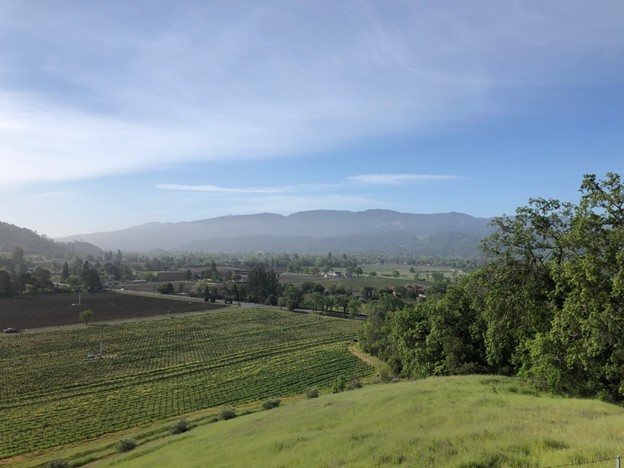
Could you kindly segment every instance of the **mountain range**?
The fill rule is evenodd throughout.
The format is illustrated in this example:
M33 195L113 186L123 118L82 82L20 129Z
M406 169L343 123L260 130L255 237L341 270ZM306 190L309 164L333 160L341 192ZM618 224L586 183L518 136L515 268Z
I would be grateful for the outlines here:
M280 252L325 253L329 251L349 253L391 253L408 252L420 255L453 256L479 256L479 241L490 232L489 219L477 218L461 213L420 214L403 213L389 210L370 210L358 212L325 210L314 210L295 213L287 216L267 213L248 215L227 216L188 222L164 223L154 222L116 231L77 235L59 239L66 242L78 240L91 243L105 250L146 251L155 250L221 252Z

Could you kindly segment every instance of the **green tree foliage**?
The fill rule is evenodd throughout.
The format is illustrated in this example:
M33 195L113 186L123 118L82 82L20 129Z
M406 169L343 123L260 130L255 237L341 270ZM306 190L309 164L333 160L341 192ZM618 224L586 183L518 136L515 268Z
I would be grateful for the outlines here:
M279 298L279 302L280 306L285 306L289 310L293 311L300 306L302 299L302 295L301 290L293 285L287 285Z
M79 319L87 325L89 321L91 321L92 320L94 316L94 312L90 309L86 309L86 310L80 312L79 315Z
M251 270L248 276L247 283L248 292L251 302L264 303L267 297L271 295L278 296L280 287L278 275L272 270L266 270L264 264L258 262Z
M484 324L478 312L473 306L470 296L470 277L458 284L451 286L443 297L437 301L428 301L396 313L392 323L392 333L402 365L403 373L415 377L423 377L429 375L463 374L483 371L487 368L485 356L484 333Z
M346 388L347 384L346 379L344 376L339 376L333 381L331 389L332 389L332 393L338 393L343 392Z
M603 181L592 175L585 176L581 188L581 201L576 205L555 200L532 199L526 207L518 208L514 217L503 216L493 219L494 232L483 241L483 250L490 263L458 283L429 296L426 302L395 313L376 310L360 333L363 347L384 356L393 346L405 375L418 376L484 371L525 376L544 389L581 396L595 396L614 401L624 401L624 348L621 343L624 330L624 188L619 175L610 172Z

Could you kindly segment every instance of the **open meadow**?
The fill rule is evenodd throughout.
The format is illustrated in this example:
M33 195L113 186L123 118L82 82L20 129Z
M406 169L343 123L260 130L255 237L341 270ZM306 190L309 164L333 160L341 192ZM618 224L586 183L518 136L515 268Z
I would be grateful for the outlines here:
M0 336L0 371L3 381L0 391L0 403L3 421L0 427L0 460L18 455L64 444L69 444L211 407L227 404L234 405L303 392L310 386L328 386L337 376L360 376L369 374L372 369L347 351L347 345L355 338L358 322L268 309L229 308L204 314L165 317L159 320L120 322L48 329ZM102 357L87 358L89 354L99 354L100 346L103 350Z
M182 436L171 436L141 445L131 453L116 455L98 465L130 467L178 466L191 467L220 466L303 467L366 467L399 465L413 467L544 467L567 466L614 467L624 444L624 408L598 401L555 397L537 394L517 379L489 376L432 377L414 382L373 385L345 393L323 395L318 399L294 402L283 407L213 424L195 427Z

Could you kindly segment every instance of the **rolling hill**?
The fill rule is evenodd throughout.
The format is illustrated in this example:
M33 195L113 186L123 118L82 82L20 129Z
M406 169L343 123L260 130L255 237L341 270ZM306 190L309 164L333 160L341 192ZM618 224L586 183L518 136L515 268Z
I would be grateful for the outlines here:
M518 379L493 376L464 376L460 377L439 377L416 381L366 386L362 389L338 394L323 394L317 399L287 402L280 408L207 424L205 418L194 424L191 416L191 430L181 435L142 439L135 451L114 455L114 444L123 437L136 437L136 430L48 455L79 462L86 457L94 457L98 449L104 458L96 465L134 467L175 466L196 467L213 466L311 467L429 466L476 467L539 466L614 466L621 447L624 409L600 401L553 397L536 393ZM44 461L38 457L25 466L34 466ZM103 450L103 445L112 445L113 449Z
M27 255L41 255L48 258L71 258L73 255L86 257L88 254L97 257L103 254L102 250L92 244L75 239L69 242L58 242L36 232L26 228L22 228L8 223L0 221L0 252L10 252L16 247L22 248Z

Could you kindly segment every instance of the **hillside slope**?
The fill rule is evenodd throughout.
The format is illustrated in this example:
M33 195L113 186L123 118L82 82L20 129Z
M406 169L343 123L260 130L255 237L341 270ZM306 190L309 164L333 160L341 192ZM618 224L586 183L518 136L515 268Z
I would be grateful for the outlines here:
M56 242L27 228L23 228L4 222L0 221L0 252L10 252L16 247L22 248L26 254L33 255L40 255L50 258L70 258L74 255L81 256L93 255L95 257L102 255L103 253L99 248L91 244L76 239L71 242Z
M105 463L134 467L171 466L261 466L265 467L302 466L383 466L401 464L407 466L546 466L606 459L609 467L623 447L624 408L596 401L536 396L519 381L500 377L471 376L467 377L435 378L414 382L370 386L351 392L322 396L317 399L296 402L284 407L195 428L181 436L172 436L142 445L130 454L114 456Z

